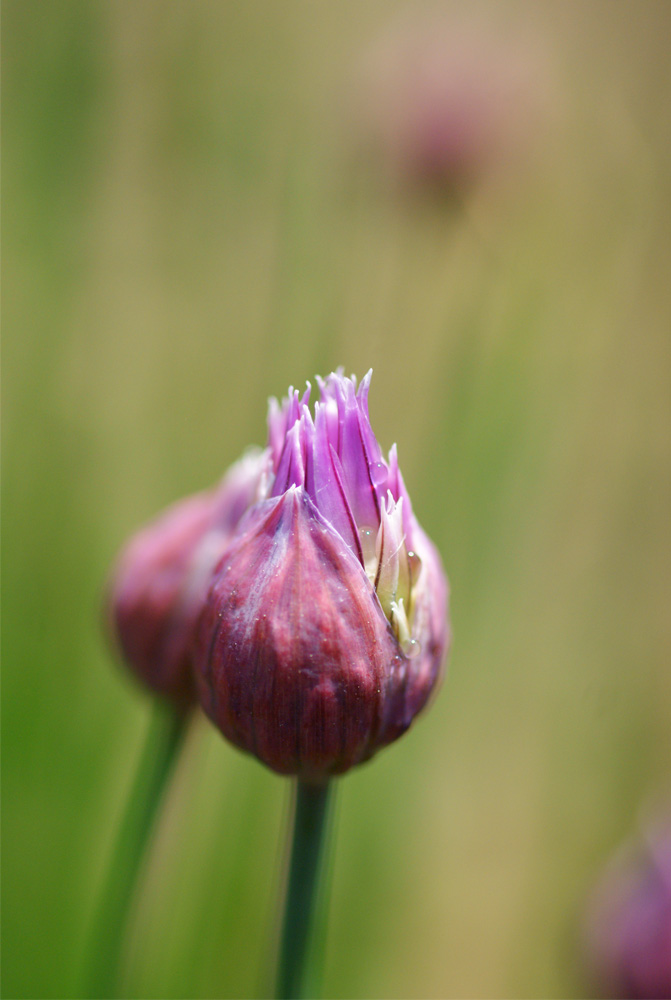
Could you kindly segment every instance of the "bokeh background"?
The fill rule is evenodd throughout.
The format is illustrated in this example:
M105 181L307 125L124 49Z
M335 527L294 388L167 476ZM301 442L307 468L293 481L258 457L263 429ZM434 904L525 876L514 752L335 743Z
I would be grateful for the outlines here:
M375 115L394 117L401 102L386 76L422 3L174 0L7 0L3 5L4 381L3 992L6 997L77 997L85 935L149 718L150 700L114 661L101 632L101 595L109 565L125 537L166 503L212 483L249 443L264 443L266 398L340 364L361 375L372 366L371 420L384 448L396 440L415 510L444 556L451 582L454 643L447 680L432 708L404 739L341 782L324 987L326 997L579 997L593 992L580 959L579 928L586 894L611 851L635 829L642 810L671 793L670 530L671 6L661 1L442 4L438 7L448 66L459 65L455 94L473 116L469 87L504 102L494 120L511 124L487 152L437 176L408 164ZM287 784L229 747L203 720L192 731L142 877L124 957L123 986L128 997L240 997L260 995L273 922ZM524 84L510 99L506 73L520 70Z

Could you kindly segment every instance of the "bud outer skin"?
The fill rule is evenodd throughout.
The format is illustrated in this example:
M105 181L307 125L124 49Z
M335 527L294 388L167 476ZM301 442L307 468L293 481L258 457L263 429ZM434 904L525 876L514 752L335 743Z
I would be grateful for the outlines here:
M302 487L291 487L281 496L264 502L248 515L216 571L200 626L199 650L196 659L202 706L228 739L282 774L297 774L303 781L316 782L343 772L370 756L385 739L385 709L392 693L406 685L407 663L360 563L338 533L324 520Z

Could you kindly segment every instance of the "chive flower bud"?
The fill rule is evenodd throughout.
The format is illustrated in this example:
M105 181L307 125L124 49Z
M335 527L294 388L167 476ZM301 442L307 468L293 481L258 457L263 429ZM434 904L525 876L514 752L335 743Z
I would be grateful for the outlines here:
M228 739L278 772L316 783L366 760L405 731L438 684L449 639L446 580L437 551L416 522L398 464L395 445L385 460L370 425L367 401L371 372L359 384L339 371L318 382L320 395L313 417L309 408L310 385L303 396L291 389L281 405L271 399L268 422L267 474L258 500L242 518L215 569L199 623L194 661L202 706Z
M244 512L256 500L265 472L268 457L259 451L251 451L232 467L220 483L213 488L177 502L132 537L121 553L111 582L109 606L112 630L123 657L135 672L150 688L185 706L195 701L195 687L191 662L193 633L207 589L211 572Z
M517 37L515 41L480 30L476 25L459 27L440 13L423 16L410 8L409 15L390 25L368 54L357 82L354 117L362 143L394 177L416 188L450 192L467 189L485 176L521 159L551 109L550 78L536 38Z
M586 962L593 984L603 996L656 1000L671 997L671 814L646 825L643 836L621 848L605 870L590 899L585 922L585 952Z

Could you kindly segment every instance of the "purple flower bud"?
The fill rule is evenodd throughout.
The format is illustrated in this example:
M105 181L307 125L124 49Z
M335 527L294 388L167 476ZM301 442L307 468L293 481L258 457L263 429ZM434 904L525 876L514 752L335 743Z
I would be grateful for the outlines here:
M618 852L593 893L586 920L586 954L592 978L604 995L638 999L661 1000L671 997L671 824L668 817L665 822L659 822L651 826L642 842L630 845Z
M354 117L362 140L395 177L418 186L449 190L463 188L508 161L526 147L549 109L550 87L547 65L538 38L515 36L514 41L476 25L459 25L443 14L418 15L412 8L407 15L391 24L368 55L357 83Z
M195 661L202 705L228 739L279 772L314 781L346 771L404 732L438 683L448 642L447 587L439 556L415 520L393 448L385 462L369 423L367 400L370 372L359 386L340 372L318 381L320 393L313 417L308 407L310 389L301 397L292 388L281 406L271 399L269 417L269 452L272 469L267 481L267 497L247 512L215 570L200 625Z
M204 600L212 571L244 512L257 498L269 461L268 453L251 452L232 467L217 487L178 502L131 538L120 555L112 580L110 605L112 625L123 656L140 677L153 689L184 705L195 699L195 686L191 666L193 631Z

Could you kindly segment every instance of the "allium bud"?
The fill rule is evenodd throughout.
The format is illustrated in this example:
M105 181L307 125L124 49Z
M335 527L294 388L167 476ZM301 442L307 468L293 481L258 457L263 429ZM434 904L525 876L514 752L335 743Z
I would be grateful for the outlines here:
M370 427L367 403L370 372L359 385L339 372L319 381L320 396L313 417L308 407L310 387L302 398L292 389L282 405L271 399L268 448L271 468L266 487L267 497L246 513L215 570L199 628L196 668L202 706L228 739L279 772L315 782L347 770L402 734L429 698L439 679L448 642L447 585L438 554L414 518L393 447L386 461Z
M218 486L178 502L131 538L120 555L112 580L110 606L113 628L124 658L148 686L182 704L187 704L195 699L195 686L191 664L193 632L209 583L211 572L244 512L256 501L268 463L267 453L251 452L232 467Z
M651 825L642 840L620 850L609 866L593 893L587 915L585 936L587 961L593 981L603 995L637 999L662 1000L671 997L671 816Z
M506 162L515 150L526 147L549 97L545 62L537 56L538 39L508 41L473 24L469 29L442 14L419 15L412 9L408 15L392 24L370 53L357 88L356 114L362 139L401 180L448 190L474 182L489 170Z

